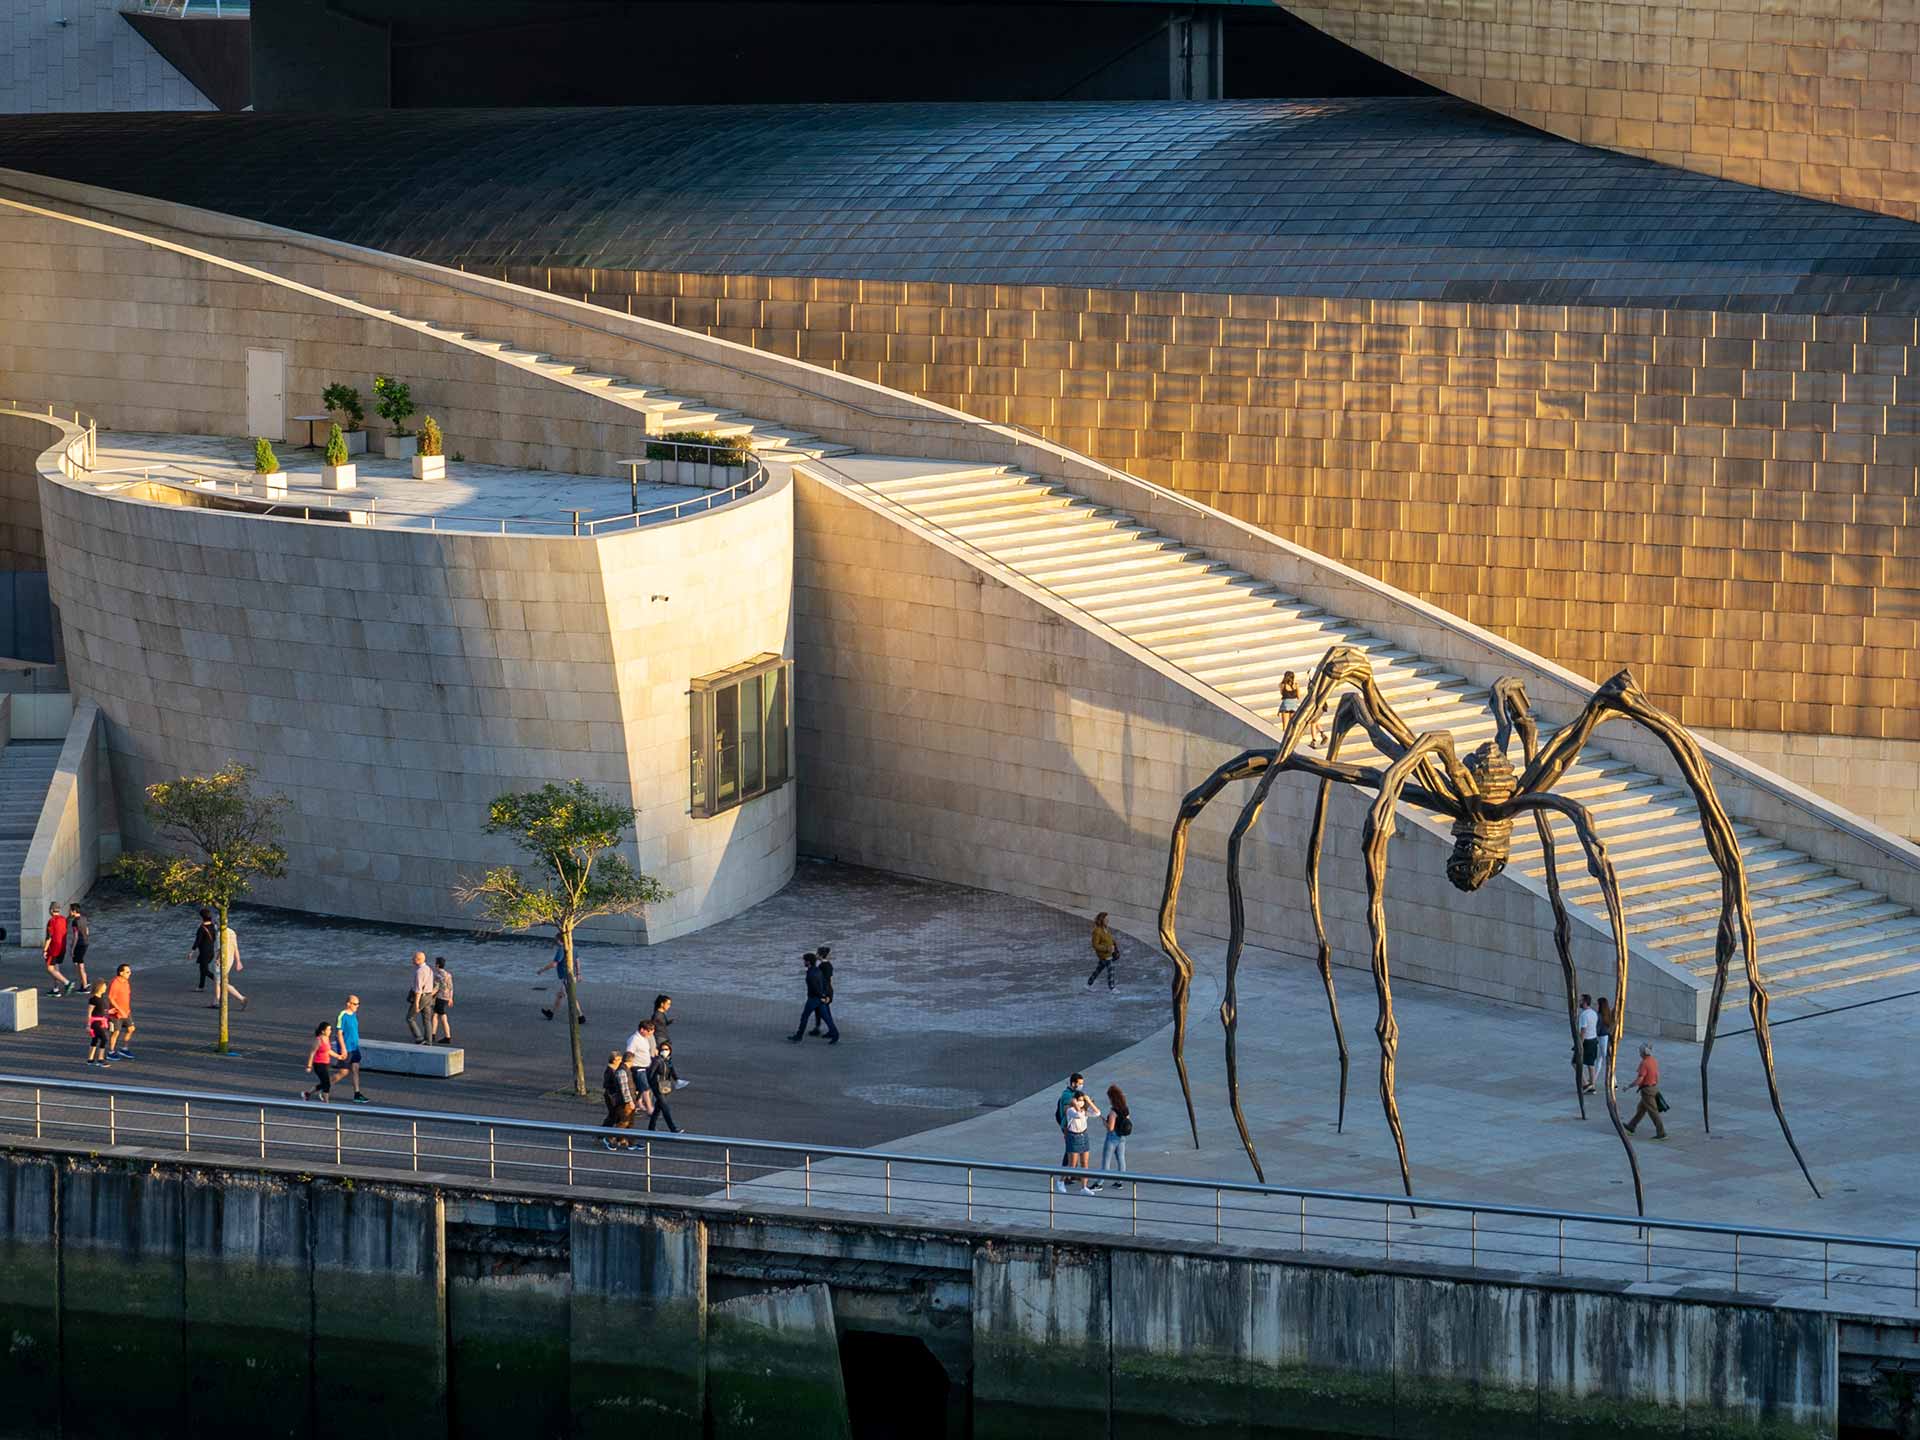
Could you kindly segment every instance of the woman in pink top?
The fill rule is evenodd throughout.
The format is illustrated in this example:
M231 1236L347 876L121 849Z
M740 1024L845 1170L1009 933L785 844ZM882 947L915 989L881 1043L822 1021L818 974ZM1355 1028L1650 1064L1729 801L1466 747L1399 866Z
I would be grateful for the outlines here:
M302 1092L302 1099L330 1103L334 1053L332 1041L333 1026L327 1022L316 1027L309 1057L309 1067L315 1079L314 1087Z
M1632 1134L1642 1117L1651 1117L1656 1139L1663 1140L1668 1136L1661 1118L1660 1069L1651 1044L1642 1044L1640 1048L1640 1061L1634 1082L1639 1094L1639 1103L1634 1115L1625 1128Z

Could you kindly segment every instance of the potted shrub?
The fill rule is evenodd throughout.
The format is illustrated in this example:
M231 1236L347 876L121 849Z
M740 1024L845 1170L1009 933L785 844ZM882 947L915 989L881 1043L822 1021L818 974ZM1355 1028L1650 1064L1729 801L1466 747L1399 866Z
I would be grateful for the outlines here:
M408 385L385 376L376 376L373 383L378 414L391 426L391 433L383 440L383 451L387 459L411 459L416 452L416 438L406 429L405 422L416 411Z
M351 491L357 488L356 467L351 463L347 443L340 426L334 423L330 427L325 449L325 463L322 469L322 488L331 491Z
M366 452L368 435L364 429L364 410L362 398L358 390L343 383L335 383L324 389L322 399L324 408L330 412L336 412L346 419L342 430L347 452L350 456Z
M661 436L649 443L646 452L648 460L659 462L659 468L653 475L660 483L692 485L712 489L725 489L745 479L745 467L752 448L743 436L720 436L709 432L683 431Z
M412 460L413 477L422 480L436 480L445 478L444 438L437 422L431 415L423 418L418 437L418 450Z
M254 472L257 484L262 494L270 496L284 496L287 492L287 479L281 472L277 457L269 441L264 437L256 437L254 453Z

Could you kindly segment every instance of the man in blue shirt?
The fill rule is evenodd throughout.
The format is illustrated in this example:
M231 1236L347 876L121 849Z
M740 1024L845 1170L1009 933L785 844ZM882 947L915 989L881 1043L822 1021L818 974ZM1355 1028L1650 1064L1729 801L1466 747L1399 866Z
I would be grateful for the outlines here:
M361 1055L358 1013L360 998L356 995L349 995L345 1007L336 1018L336 1043L340 1048L341 1058L349 1069L353 1088L353 1102L370 1103L361 1091Z

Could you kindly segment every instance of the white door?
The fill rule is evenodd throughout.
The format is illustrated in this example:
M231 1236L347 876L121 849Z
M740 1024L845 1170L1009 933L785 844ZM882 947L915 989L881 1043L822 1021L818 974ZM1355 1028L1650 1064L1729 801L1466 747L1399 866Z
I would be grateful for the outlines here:
M282 351L251 349L247 350L247 393L248 435L278 441L285 440L285 356Z

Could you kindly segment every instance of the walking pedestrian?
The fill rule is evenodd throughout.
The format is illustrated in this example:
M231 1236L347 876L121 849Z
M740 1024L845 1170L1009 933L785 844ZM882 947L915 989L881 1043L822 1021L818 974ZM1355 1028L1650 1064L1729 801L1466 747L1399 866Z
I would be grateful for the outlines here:
M434 1042L447 1045L453 1045L450 1017L450 1012L454 1002L454 977L447 965L446 956L436 956L434 962L434 986L430 1035Z
M1081 1090L1077 1092L1066 1108L1063 1121L1063 1130L1066 1143L1064 1160L1069 1169L1083 1172L1078 1182L1081 1193L1090 1194L1100 1189L1100 1182L1090 1182L1084 1177L1090 1162L1090 1147L1089 1128L1091 1120L1100 1116L1101 1112L1094 1101ZM1071 1179L1057 1182L1063 1192L1072 1190Z
M105 982L96 982L88 997L86 1017L89 1044L87 1063L105 1068L110 1064L107 1057L110 1041L111 1019L111 1006Z
M1595 1093L1594 1073L1598 1055L1598 1014L1593 1005L1591 996L1582 993L1577 1017L1580 1048L1578 1058L1581 1074L1581 1085L1585 1094Z
M215 1002L206 1008L218 1008L222 991L232 1000L237 1000L243 1012L247 1007L247 997L233 983L233 974L244 969L237 932L230 924L221 929L218 939L219 958L216 977Z
M108 1059L134 1060L129 1044L137 1028L132 1018L131 985L131 965L123 964L117 967L114 978L108 984L107 991L110 1004L111 1044L108 1053Z
M1101 1168L1103 1174L1110 1169L1124 1174L1126 1170L1126 1142L1133 1129L1128 1102L1123 1092L1117 1084L1110 1084L1106 1093L1109 1100ZM1121 1188L1123 1181L1110 1182L1115 1189Z
M823 995L821 1012L816 1014L810 1034L816 1038L824 1034L822 1023L823 1017L830 1017L834 994L834 966L829 958L831 945L819 945L814 952L818 958Z
M660 1040L647 1071L648 1088L654 1101L647 1130L653 1131L659 1121L664 1119L671 1133L683 1133L683 1128L674 1121L666 1097L672 1093L677 1080L671 1062L672 1046L670 1041Z
M806 1001L796 1030L789 1038L792 1043L800 1043L806 1035L809 1021L816 1018L824 1021L829 1044L838 1044L839 1032L825 1000L826 985L819 971L819 958L817 953L809 951L803 956L806 992Z
M361 1090L361 1072L362 1056L358 1013L361 1001L359 996L350 994L335 1023L336 1046L342 1066L350 1077L353 1089L352 1100L357 1103L371 1103Z
M639 1108L650 1115L653 1110L652 1096L646 1085L646 1078L654 1053L656 1041L656 1026L651 1019L640 1021L628 1038L625 1048L626 1064L632 1074L638 1093Z
M550 1022L557 1011L564 1008L567 994L566 977L567 959L565 945L557 944L551 960L536 971L536 976L550 970L554 971L558 981L550 1005L542 1007L541 1013ZM571 969L575 998L574 1012L580 1025L586 1024L586 1017L578 1002L578 993L580 981L580 968L576 950Z
M1094 917L1092 925L1091 944L1097 963L1094 970L1087 979L1087 986L1091 989L1104 971L1107 975L1108 987L1111 992L1115 987L1117 973L1115 966L1118 950L1117 940L1108 923L1108 912L1101 912Z
M1637 1125L1643 1117L1651 1117L1657 1141L1669 1138L1661 1116L1668 1106L1660 1090L1660 1069L1651 1044L1641 1044L1639 1052L1641 1058L1634 1082L1639 1094L1639 1103L1632 1118L1625 1127L1628 1133L1635 1133Z
M631 1128L637 1103L635 1082L624 1052L616 1050L610 1053L603 1077L603 1091L606 1107L604 1128L627 1130ZM631 1139L604 1136L601 1141L603 1148L611 1152L631 1148Z
M308 1067L315 1080L313 1087L302 1091L303 1100L317 1100L322 1103L330 1103L332 1081L334 1077L333 1025L323 1022L316 1027L313 1042L307 1053Z
M82 990L88 990L90 983L86 968L86 956L90 942L90 925L77 902L68 902L67 955L77 974L77 982Z
M658 994L655 1000L651 1020L653 1027L652 1036L656 1043L667 1038L668 1029L673 1023L670 1013L673 1003L672 997L667 994ZM676 1075L675 1084L678 1089L689 1088L691 1081Z
M57 998L73 993L78 987L67 978L61 967L66 952L68 920L55 902L49 906L49 915L45 925L43 944L43 962L50 981L48 996Z
M205 990L209 982L216 979L214 965L216 950L216 928L211 909L203 908L199 910L199 924L190 948L189 957L197 963L199 974L198 989Z
M407 996L407 1027L411 1038L421 1044L431 1044L432 1022L432 1003L435 991L434 972L423 951L416 951L412 959L412 976Z
M1596 1081L1598 1077L1607 1076L1613 1023L1613 1015L1609 998L1602 996L1596 1000L1597 1034L1597 1043L1595 1069ZM1614 1088L1612 1079L1609 1075L1610 1089Z

